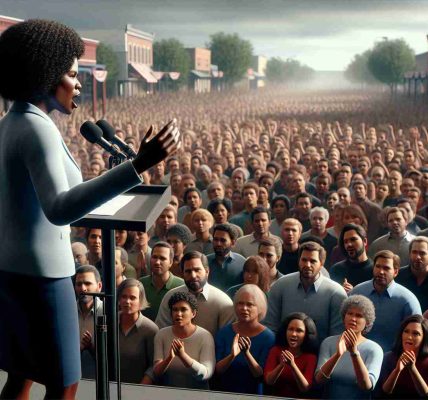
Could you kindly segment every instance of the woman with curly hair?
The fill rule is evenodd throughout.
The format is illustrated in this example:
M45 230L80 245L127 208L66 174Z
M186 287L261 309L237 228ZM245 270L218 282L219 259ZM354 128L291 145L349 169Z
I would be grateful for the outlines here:
M361 295L353 295L343 301L341 309L341 313L345 329L341 335L328 337L321 344L315 380L325 387L324 398L369 399L379 377L383 355L382 349L377 343L365 338L364 334L368 333L372 327L375 319L375 309L372 301Z
M79 332L75 296L71 279L75 269L69 240L70 230L69 225L103 203L141 183L139 174L156 164L179 147L179 133L174 119L150 140L147 134L135 159L124 163L101 176L84 183L78 166L67 149L59 131L48 115L53 109L70 115L76 107L75 97L79 95L82 87L78 79L78 59L84 54L84 42L74 30L54 21L40 20L28 20L9 27L0 37L0 96L15 103L0 122L0 231L9 233L0 243L0 368L8 372L8 380L1 393L1 398L28 398L32 380L46 385L46 398L74 398L80 376Z
M192 294L184 292L175 292L167 302L171 313L173 325L160 330L155 337L154 370L156 381L162 385L194 389L208 389L208 380L214 372L215 361L214 342L212 335L202 327L195 325L193 321L197 312L197 300Z

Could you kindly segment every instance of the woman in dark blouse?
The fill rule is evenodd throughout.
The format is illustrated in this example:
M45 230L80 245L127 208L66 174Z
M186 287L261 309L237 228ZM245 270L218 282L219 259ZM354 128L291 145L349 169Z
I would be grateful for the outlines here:
M379 381L380 397L400 399L426 398L428 394L428 320L419 315L414 315L405 319L402 324L392 351L385 354L382 366L381 375Z

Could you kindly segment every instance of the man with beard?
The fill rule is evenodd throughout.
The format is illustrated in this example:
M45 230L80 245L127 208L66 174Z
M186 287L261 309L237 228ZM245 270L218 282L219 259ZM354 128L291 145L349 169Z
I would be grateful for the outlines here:
M402 285L411 291L416 296L420 303L422 310L428 310L428 238L420 236L416 236L409 245L410 261L408 266L400 269L400 272L396 279L396 282Z
M207 256L210 273L209 274L209 283L222 290L225 291L230 287L242 283L242 274L245 258L241 255L231 251L232 247L235 245L237 237L237 231L229 224L219 224L214 226L213 237L213 241L214 253L212 253Z
M367 338L375 341L383 348L384 352L391 350L396 334L399 330L402 321L409 316L422 313L420 305L415 295L403 286L395 282L394 278L398 275L400 266L400 257L389 250L382 250L375 254L373 272L373 278L356 286L348 295L362 295L370 299L374 303L376 319L373 327L367 335Z
M274 332L278 331L285 317L294 312L303 312L312 318L316 324L320 341L329 336L343 332L342 319L340 313L340 308L343 301L347 296L343 288L337 283L323 276L321 272L326 256L324 248L316 242L304 242L299 249L299 272L288 274L277 281L271 288L268 298L268 312L263 323Z
M169 291L164 297L159 308L159 311L155 322L160 329L172 325L171 313L168 304L169 299L174 293L181 292L187 292L193 294L196 298L198 306L198 312L194 320L194 323L209 331L214 336L219 329L234 320L234 309L232 301L224 292L207 283L209 272L208 260L205 255L196 251L191 251L183 255L181 262L185 284Z
M346 292L349 293L355 285L371 279L373 272L373 261L367 256L365 248L367 244L367 235L364 229L360 225L350 224L346 224L342 230L339 239L339 245L342 251L346 255L346 259L333 265L330 270L330 278L342 285Z
M100 300L84 294L90 292L97 293L101 292L102 284L99 271L93 265L84 265L79 267L76 271L74 287L77 299L80 339L81 360L82 368L82 377L89 379L95 379L95 359L94 336L94 311L98 315L102 315L102 303ZM96 307L93 306L95 302Z

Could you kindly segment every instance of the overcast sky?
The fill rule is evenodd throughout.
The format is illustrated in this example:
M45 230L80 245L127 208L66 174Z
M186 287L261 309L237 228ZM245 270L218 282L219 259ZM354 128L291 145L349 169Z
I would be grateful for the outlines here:
M427 36L428 0L386 0L380 1L372 0L214 0L0 0L0 14L24 19L32 17L56 19L85 32L85 36L96 39L96 35L88 36L88 29L123 29L128 22L142 30L154 33L156 39L175 37L183 42L186 47L204 47L209 40L210 35L219 31L238 34L253 43L254 53L270 57L295 58L317 70L344 70L356 53L361 53L383 38L404 38L417 54L428 50Z

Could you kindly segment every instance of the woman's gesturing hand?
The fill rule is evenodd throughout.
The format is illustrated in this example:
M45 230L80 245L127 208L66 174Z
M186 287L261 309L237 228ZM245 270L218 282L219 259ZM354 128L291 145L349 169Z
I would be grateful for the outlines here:
M132 162L136 171L140 174L161 161L179 149L181 145L181 136L177 126L176 127L177 122L174 118L160 130L157 134L153 135L153 127L151 126L142 140L136 157Z

